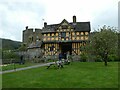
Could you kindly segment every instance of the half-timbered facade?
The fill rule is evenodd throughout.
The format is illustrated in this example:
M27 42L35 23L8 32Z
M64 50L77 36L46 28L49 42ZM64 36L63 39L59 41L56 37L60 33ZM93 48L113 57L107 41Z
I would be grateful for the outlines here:
M47 24L45 21L44 26L42 29L34 28L36 29L26 27L26 28L23 32L23 43L26 43L28 47L28 52L30 53L29 55L33 57L33 58L37 56L38 58L40 55L39 50L44 51L44 56L58 56L59 53L64 53L62 54L69 52L70 55L80 55L81 53L80 47L83 45L85 45L86 42L89 41L90 29L90 22L77 22L76 20L76 16L73 16L73 22L68 22L65 18L61 23L57 24L47 25Z
M80 55L81 53L80 47L83 45L85 45L86 41L90 40L89 39L90 29L90 22L76 22L76 16L73 16L73 22L69 23L68 21L64 19L60 24L56 24L48 25L47 24L45 21L44 26L42 30L43 41L44 55L47 56L58 55L61 51L61 53L65 53L69 52L72 55Z

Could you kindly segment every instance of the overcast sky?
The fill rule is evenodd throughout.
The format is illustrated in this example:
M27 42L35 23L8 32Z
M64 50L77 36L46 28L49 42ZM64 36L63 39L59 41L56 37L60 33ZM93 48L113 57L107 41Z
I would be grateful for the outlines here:
M97 29L100 25L100 27L104 25L118 27L118 1L120 0L4 0L0 2L0 38L5 38L20 41L22 41L22 31L26 28L24 27L29 26L29 28L41 28L43 27L43 23L44 21L48 23L46 24L55 24L59 23L64 19L65 19L69 22L72 22L72 16L75 15L76 15L77 19L77 22L83 22L90 21L91 25L91 30Z

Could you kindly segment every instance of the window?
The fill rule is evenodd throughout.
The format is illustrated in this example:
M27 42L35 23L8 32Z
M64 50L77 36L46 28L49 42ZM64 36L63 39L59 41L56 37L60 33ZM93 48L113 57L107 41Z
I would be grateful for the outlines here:
M84 37L82 35L81 40L84 40Z
M44 41L46 41L46 38L44 38Z
M85 40L88 40L88 36L85 36Z
M62 38L65 38L66 37L66 33L64 32L62 32L61 35Z
M72 37L72 40L75 40L75 37Z
M67 29L64 29L65 32Z
M52 36L54 36L54 33L52 33Z
M68 38L65 39L68 40Z
M74 31L73 33L72 31L72 35L75 35Z
M62 38L62 41L64 41L64 38Z
M84 35L83 31L82 33L81 31L81 35Z
M66 34L67 38L69 36L69 32L67 32Z
M79 37L75 38L78 40L79 40Z
M85 32L85 35L88 35L88 32Z
M70 31L68 28L67 31Z
M54 40L54 38L51 39Z
M56 36L58 36L58 33L56 33Z
M46 36L46 34L43 35Z
M79 32L76 32L76 35L79 35Z
M47 35L50 36L50 34Z
M58 40L58 38L55 39Z
M50 38L47 39L50 40Z
M50 49L50 51L53 51L54 50L54 46L51 46Z

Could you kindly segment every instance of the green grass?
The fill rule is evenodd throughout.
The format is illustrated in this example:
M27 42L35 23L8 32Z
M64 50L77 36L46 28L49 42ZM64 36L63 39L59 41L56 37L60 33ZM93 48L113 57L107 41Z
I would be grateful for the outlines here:
M109 62L107 68L106 65L105 67L103 62L74 62L70 65L64 65L64 68L62 69L56 69L53 67L48 68L50 69L46 69L46 67L41 67L27 70L23 71L16 72L3 74L2 78L3 78L2 82L3 88L117 88L118 86L118 63L116 62Z
M26 63L21 65L17 63L18 64L13 65L15 64L9 64L6 66L2 66L2 71L11 70L13 70L15 68L21 68L31 66L36 65L41 63L37 63L27 62Z

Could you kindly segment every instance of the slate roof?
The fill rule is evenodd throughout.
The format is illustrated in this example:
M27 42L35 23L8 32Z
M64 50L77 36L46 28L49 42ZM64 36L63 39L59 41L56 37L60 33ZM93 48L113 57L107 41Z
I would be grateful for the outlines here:
M55 32L56 31L56 27L60 24L54 24L50 25L47 25L46 29L45 27L43 27L42 32Z
M74 27L75 31L91 31L90 26L90 22L80 22L72 23L74 22L69 23L68 21L69 25L70 25ZM54 24L48 25L45 27L43 27L42 32L43 33L51 32L55 32L59 25L60 27L61 24L65 19L59 24Z
M36 41L38 42L29 44L28 48L40 48L42 44L42 41Z
M91 30L90 27L90 22L77 22L75 26L74 23L69 23L72 24L74 27L76 32L77 31L90 31Z

